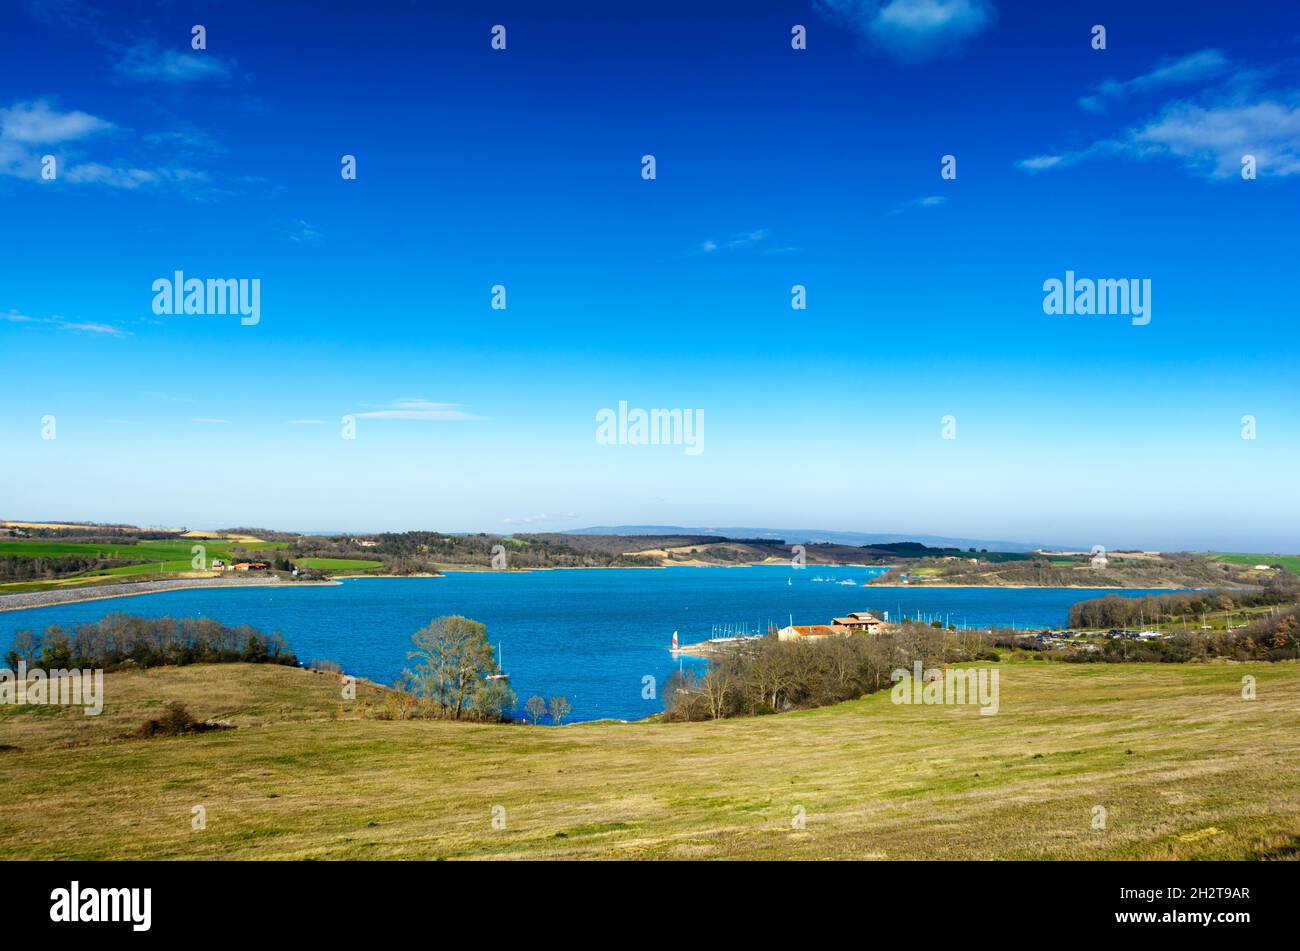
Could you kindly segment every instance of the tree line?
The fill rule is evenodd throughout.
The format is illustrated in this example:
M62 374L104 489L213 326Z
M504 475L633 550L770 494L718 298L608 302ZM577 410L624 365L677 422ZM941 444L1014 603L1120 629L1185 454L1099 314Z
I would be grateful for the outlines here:
M0 555L0 582L8 582L41 579L52 579L94 570L99 570L147 563L148 559L132 558L108 558L83 554L69 554L32 557L20 555Z
M926 667L971 660L998 660L998 654L991 649L992 637L979 632L947 633L926 624L907 622L878 635L859 634L783 641L771 636L713 654L706 672L675 672L665 687L665 719L687 721L770 714L789 710L827 705L858 698L892 686L892 671L901 668L910 671L917 660Z
M201 663L269 663L296 666L298 661L278 632L270 634L248 625L228 626L209 618L149 618L116 612L96 621L78 624L69 631L58 625L50 625L40 632L25 630L17 632L5 660L12 670L22 661L30 668L49 669L147 667Z
M1300 600L1300 586L1289 576L1268 582L1258 590L1236 590L1220 589L1130 597L1113 594L1077 602L1070 609L1068 623L1071 628L1105 629L1125 629L1144 623L1196 621L1204 614L1253 607L1289 604Z

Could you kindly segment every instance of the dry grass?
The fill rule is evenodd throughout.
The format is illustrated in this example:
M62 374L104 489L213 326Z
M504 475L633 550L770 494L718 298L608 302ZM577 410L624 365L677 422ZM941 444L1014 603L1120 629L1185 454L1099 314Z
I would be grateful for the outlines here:
M973 707L898 707L884 694L826 709L745 720L695 724L583 724L560 728L340 719L336 677L287 668L224 666L109 675L107 712L96 722L71 712L0 715L0 742L21 747L1 753L0 826L8 857L159 858L1231 858L1295 857L1300 851L1300 667L1295 664L1092 666L1024 662L1002 669L1000 714L985 718ZM241 729L179 738L123 741L111 737L148 717L169 699L181 699L197 717L229 720ZM1258 700L1241 699L1241 677L1258 677ZM191 831L191 807L207 808L207 829ZM1107 829L1091 828L1096 805L1107 809ZM506 828L492 829L494 805L504 806ZM804 831L790 827L796 806L807 812Z

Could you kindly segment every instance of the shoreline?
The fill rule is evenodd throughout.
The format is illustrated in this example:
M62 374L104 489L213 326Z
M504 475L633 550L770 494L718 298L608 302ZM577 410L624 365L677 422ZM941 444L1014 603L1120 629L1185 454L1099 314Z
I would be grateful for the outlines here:
M1014 584L958 584L936 583L893 583L865 584L861 586L868 588L926 588L931 589L954 588L1028 590L1036 589L1049 590L1108 590L1115 591L1132 590L1136 591L1149 590L1186 591L1191 590L1209 590L1202 587L1191 587L1173 584L1158 584L1138 586L1114 585L1036 585Z
M313 581L229 581L219 578L206 579L169 579L140 582L129 582L31 592L0 594L0 612L8 612L160 593L171 591L213 588L232 588L245 587L260 588L302 586L338 586L339 580ZM87 595L86 592L110 590L114 593ZM19 599L31 599L31 603L13 603Z
M319 586L339 586L344 580L417 578L435 579L458 573L499 572L505 574L522 574L538 571L597 570L661 570L673 567L714 568L774 567L773 563L729 564L706 564L699 563L655 566L564 566L497 569L475 566L441 568L437 574L397 575L362 574L335 575L326 580L316 581L250 580L218 577L167 579L52 589L44 591L0 594L0 613L174 591L213 588ZM1174 584L1147 585L1139 587L1104 585L949 584L941 583L888 583L863 583L860 588L950 589L1065 590L1125 591L1156 590L1183 591L1208 589ZM817 565L824 568L881 567L865 565Z

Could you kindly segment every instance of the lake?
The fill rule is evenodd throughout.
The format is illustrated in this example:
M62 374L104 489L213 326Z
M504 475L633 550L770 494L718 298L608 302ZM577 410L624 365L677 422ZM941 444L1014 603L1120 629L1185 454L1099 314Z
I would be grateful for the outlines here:
M0 642L7 650L16 631L58 624L68 627L117 611L148 616L206 617L282 633L302 663L318 658L337 661L348 673L389 685L406 665L411 633L438 615L461 614L486 623L492 644L501 644L503 665L522 704L532 694L568 696L576 721L604 718L635 719L660 711L660 700L642 698L644 676L653 677L659 688L678 665L667 652L674 629L683 644L707 639L716 625L748 626L751 633L774 625L822 623L854 611L889 612L890 617L926 615L959 625L1064 626L1072 603L1107 593L1101 590L1038 588L863 588L858 585L884 569L773 566L555 570L530 572L452 572L441 578L348 579L337 586L220 588L193 589L0 613ZM848 578L860 583L852 586L834 583ZM1148 592L1129 589L1118 593L1138 595Z

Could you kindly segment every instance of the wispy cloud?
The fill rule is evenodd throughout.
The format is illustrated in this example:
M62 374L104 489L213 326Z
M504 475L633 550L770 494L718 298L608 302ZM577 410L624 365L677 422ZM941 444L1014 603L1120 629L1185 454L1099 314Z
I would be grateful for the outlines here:
M708 254L720 251L760 251L764 253L774 253L797 250L793 247L772 245L770 241L770 231L764 227L738 233L727 239L707 239L698 245L698 252Z
M544 513L540 514L522 517L510 517L502 519L503 524L530 524L561 519L576 519L578 514L571 512L562 515L552 516Z
M301 244L320 244L324 238L324 231L301 219L297 219L289 224L285 233L289 241Z
M726 243L729 248L741 248L757 244L766 240L768 233L767 229L757 229L736 236Z
M48 98L18 102L0 110L0 174L31 180L41 180L43 150L63 146L116 130L114 123L78 110L59 111ZM139 167L129 164L111 164L95 161L80 161L71 156L56 153L56 180L74 184L94 184L123 189L135 189L145 186L172 185L179 186L207 182L206 173L184 168L168 167Z
M859 32L875 47L903 62L919 62L955 52L969 39L989 28L996 19L996 11L990 0L815 0L814 7L831 18Z
M941 206L947 203L948 199L943 196L936 196L932 195L917 198L903 203L895 207L891 213L898 214L911 209L924 208L933 208Z
M1030 158L1019 160L1015 163L1021 169L1032 172L1043 171L1056 167L1064 163L1068 163L1069 159L1067 155L1049 155L1034 156Z
M125 337L134 336L130 332L111 325L95 322L70 321L58 316L44 317L35 317L19 312L15 308L5 312L0 312L0 319L6 322L39 326L46 326L74 332L115 337Z
M208 79L225 78L231 74L233 63L221 59L205 51L183 50L172 48L161 48L151 40L129 47L115 67L119 74L133 80L156 81L171 83L185 83Z
M1222 75L1230 69L1229 61L1220 50L1210 48L1189 54L1177 59L1166 59L1149 71L1128 80L1121 81L1110 79L1101 82L1090 94L1080 98L1079 105L1087 110L1097 112L1104 111L1110 102L1120 100L1132 95L1176 85L1180 85L1204 81Z
M30 15L44 24L61 27L70 26L82 26L98 17L102 12L83 0L26 0L26 6Z
M1158 114L1131 127L1116 138L1100 140L1082 149L1031 157L1015 163L1019 168L1032 173L1063 169L1083 162L1109 157L1125 157L1137 159L1170 158L1180 161L1190 172L1219 180L1240 174L1242 157L1249 153L1256 157L1259 175L1284 177L1300 173L1300 98L1292 97L1286 100L1273 98L1256 101L1223 102L1208 104L1182 100L1166 106Z
M204 130L187 127L182 129L147 134L141 138L145 143L167 150L170 154L205 155L228 153L228 148L220 143Z
M317 419L293 419L288 421L288 424L293 425L323 425L323 420Z
M1259 88L1268 71L1241 72L1227 81L1217 82L1228 60L1215 50L1206 50L1159 66L1131 81L1114 84L1111 92L1103 94L1116 101L1137 89L1155 89L1178 83L1210 80L1207 88L1189 97L1168 102L1155 113L1133 123L1116 133L1076 149L1048 152L1016 161L1016 167L1031 173L1057 171L1088 161L1115 158L1176 160L1191 173L1219 180L1240 174L1244 154L1255 155L1260 177L1300 175L1300 89L1269 91Z
M1300 96L1287 101L1265 100L1256 102L1222 103L1210 107L1188 102L1176 103L1166 108L1160 115L1129 131L1126 145L1139 157L1169 156L1179 159L1190 168L1218 179L1240 174L1242 155L1249 153L1256 156L1260 175L1288 176L1300 173Z
M142 168L113 166L95 162L86 162L74 165L65 172L63 178L69 182L98 184L116 188L131 189L154 185L176 185L207 182L207 173L181 168Z
M476 420L482 418L464 411L463 404L449 403L436 403L421 399L402 399L386 407L354 414L358 418L402 420Z
M81 111L60 112L46 98L32 101L18 102L8 108L0 109L0 138L24 145L52 145L82 138L113 129L113 123Z

